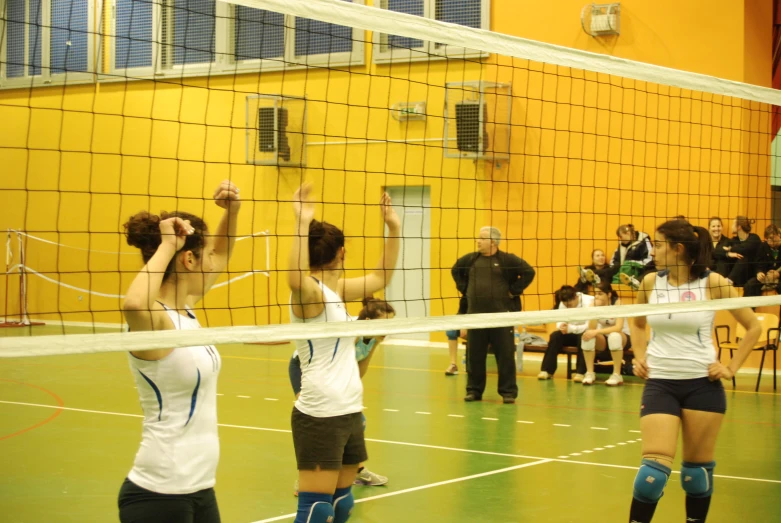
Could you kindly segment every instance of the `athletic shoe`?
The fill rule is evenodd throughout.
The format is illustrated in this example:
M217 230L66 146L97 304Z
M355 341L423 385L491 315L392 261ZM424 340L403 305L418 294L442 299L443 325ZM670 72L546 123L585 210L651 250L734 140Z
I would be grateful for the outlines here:
M587 275L587 271L580 266L577 267L581 283L585 284L588 283Z
M481 401L481 398L477 397L474 393L469 393L465 396L464 401L467 402Z
M384 485L388 483L388 478L372 472L364 467L357 475L354 482L355 485L378 486Z
M545 371L541 371L537 376L538 380L547 380L552 378L552 375Z
M630 286L634 290L638 290L640 286L640 281L636 278L629 275L625 273L620 273L619 278L622 284Z
M575 375L574 373L572 378L574 382L579 383L583 382L584 378L584 375L582 374L576 373Z
M503 404L514 404L516 400L512 397L505 396L504 398L503 396Z
M299 480L296 480L294 486L294 496L297 497L298 497L299 491Z
M451 363L445 372L445 375L450 376L458 375L458 368L456 364L452 363Z
M596 376L594 372L587 372L583 378L582 380L582 384L585 385L593 385L596 379Z
M616 386L623 385L623 377L619 374L613 373L605 383L606 385L611 386Z

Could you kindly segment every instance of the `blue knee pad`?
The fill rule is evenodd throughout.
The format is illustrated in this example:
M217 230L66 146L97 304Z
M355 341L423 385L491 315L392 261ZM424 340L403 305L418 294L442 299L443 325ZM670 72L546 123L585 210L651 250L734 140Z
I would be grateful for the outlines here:
M351 490L351 486L341 489L337 488L333 497L333 503L334 523L343 523L347 522L351 514L354 504L354 498Z
M684 491L690 496L696 498L701 498L710 497L713 492L713 471L715 467L715 462L703 463L693 463L683 461L681 471L681 484Z
M335 515L332 503L332 496L328 494L315 493L309 492L299 492L298 501L298 510L294 523L333 523Z
M666 466L652 460L647 459L643 459L634 483L634 498L645 503L656 503L663 495L664 489L671 473L671 469Z

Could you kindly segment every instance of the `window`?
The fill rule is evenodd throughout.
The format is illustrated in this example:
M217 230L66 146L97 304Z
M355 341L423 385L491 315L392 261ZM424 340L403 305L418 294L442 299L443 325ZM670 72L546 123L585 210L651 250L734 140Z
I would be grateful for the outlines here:
M93 81L92 44L93 36L90 32L93 19L92 1L87 0L5 0L6 19L4 24L2 54L4 58L2 69L2 86L13 87L71 82Z
M377 4L380 8L474 28L489 29L490 7L490 0L378 0ZM378 63L397 61L423 60L443 58L473 58L487 55L480 51L409 38L392 34L374 33L374 61Z
M250 71L254 72L322 64L337 66L363 64L363 31L350 28L212 0L113 0L115 7L114 12L112 44L106 47L112 50L111 73L117 79L172 75L201 75Z

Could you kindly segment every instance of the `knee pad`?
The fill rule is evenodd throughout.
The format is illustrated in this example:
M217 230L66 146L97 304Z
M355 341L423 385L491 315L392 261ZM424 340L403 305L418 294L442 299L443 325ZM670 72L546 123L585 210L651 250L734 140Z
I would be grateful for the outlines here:
M681 484L683 489L687 495L696 498L701 498L710 497L713 492L713 471L715 467L715 461L707 463L699 463L683 462L681 470Z
M633 495L639 501L646 503L656 503L663 495L664 489L671 473L670 468L655 461L647 459L643 459L639 470L635 479Z
M333 498L334 523L345 523L350 517L354 504L354 499L350 486L342 489L337 488Z
M335 516L334 507L332 503L333 496L328 494L305 492L299 492L298 501L298 510L294 523L333 523Z
M623 350L623 343L622 334L615 332L608 334L607 341L608 347L610 351L614 351Z
M585 352L591 352L595 351L596 345L596 338L592 338L592 339L587 341L585 340L581 340L581 349Z
M364 414L362 412L362 427L364 432L365 432L367 423L367 420Z

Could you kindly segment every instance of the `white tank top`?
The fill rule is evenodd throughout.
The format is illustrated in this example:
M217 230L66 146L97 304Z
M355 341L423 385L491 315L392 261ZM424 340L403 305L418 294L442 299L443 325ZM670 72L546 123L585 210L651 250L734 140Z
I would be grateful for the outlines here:
M216 403L216 389L221 360L215 346L195 346L175 349L160 361L144 361L129 354L130 365L138 391L144 416L141 443L128 479L144 489L163 494L186 494L213 487L219 455ZM165 307L177 330L197 329L201 326L189 308L186 317Z
M597 323L597 329L599 330L609 328L615 326L617 322L617 318L611 318L609 319L599 319ZM625 318L621 332L630 337L630 328L629 321Z
M363 389L356 357L354 336L344 338L328 338L296 341L296 353L299 357L302 373L302 390L294 406L302 413L315 417L332 417L361 412ZM291 306L290 315L292 323L308 323L353 321L339 295L318 281L324 297L324 310L316 317L304 320L295 316Z
M708 377L708 366L717 359L712 339L712 334L715 311L700 311L699 312L653 315L646 316L652 331L651 339L648 345L646 361L648 365L650 378L665 379L688 379ZM648 298L649 303L671 303L707 300L707 274L701 278L675 287L669 284L667 270L657 273L654 287Z

